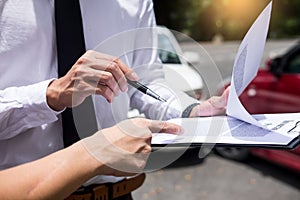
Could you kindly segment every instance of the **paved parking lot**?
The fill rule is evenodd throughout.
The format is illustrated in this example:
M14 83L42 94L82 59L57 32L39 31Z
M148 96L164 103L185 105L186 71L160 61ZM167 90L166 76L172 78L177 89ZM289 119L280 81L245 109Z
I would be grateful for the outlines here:
M168 168L147 174L145 184L139 189L133 193L134 199L139 200L147 199L156 200L168 199L177 200L189 199L190 200L216 200L221 199L242 200L251 200L255 199L262 200L270 200L299 199L300 195L300 174L295 173L265 161L258 158L251 158L247 163L240 163L224 159L212 153L202 162L187 166ZM182 162L190 163L192 159L197 159L192 157L182 160Z

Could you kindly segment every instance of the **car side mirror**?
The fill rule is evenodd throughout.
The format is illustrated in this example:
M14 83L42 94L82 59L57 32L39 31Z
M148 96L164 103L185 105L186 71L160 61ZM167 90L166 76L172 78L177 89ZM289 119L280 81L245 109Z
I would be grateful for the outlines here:
M272 74L278 78L281 76L282 72L281 61L283 60L279 57L276 58L270 61L269 66L269 70Z

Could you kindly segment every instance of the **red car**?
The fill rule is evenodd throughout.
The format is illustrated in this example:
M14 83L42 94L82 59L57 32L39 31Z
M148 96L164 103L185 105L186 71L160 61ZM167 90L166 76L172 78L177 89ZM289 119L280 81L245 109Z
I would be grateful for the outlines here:
M300 42L287 51L285 54L268 60L266 64L266 69L260 69L257 75L241 95L240 99L246 109L252 114L279 113L300 112ZM295 170L300 173L300 146L299 146L293 150L280 150L260 149L254 148L250 149L244 148L217 148L215 149L217 153L224 157L236 160L245 160L250 155L258 156L270 161L289 168ZM228 86L228 82L226 86Z

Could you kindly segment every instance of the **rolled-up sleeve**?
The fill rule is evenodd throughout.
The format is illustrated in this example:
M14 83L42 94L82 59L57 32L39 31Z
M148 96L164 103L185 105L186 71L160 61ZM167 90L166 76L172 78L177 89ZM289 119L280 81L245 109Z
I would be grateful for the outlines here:
M24 130L39 126L56 121L58 119L57 115L61 112L56 112L49 107L47 103L46 95L46 91L49 84L52 80L49 80L26 86L18 87L10 87L0 91L0 140L8 139L13 137L23 132Z

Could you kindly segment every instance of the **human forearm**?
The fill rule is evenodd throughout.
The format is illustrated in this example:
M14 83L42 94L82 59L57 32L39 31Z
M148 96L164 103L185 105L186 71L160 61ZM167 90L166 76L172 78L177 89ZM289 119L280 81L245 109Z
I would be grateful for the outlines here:
M65 149L59 151L41 159L6 170L0 171L0 199L62 199L66 197L89 179L97 175L106 175L125 176L134 175L143 171L148 157L151 151L150 141L153 133L163 132L164 133L179 133L183 131L179 126L165 122L137 118L130 120L126 120L112 127L99 131L93 135L82 140Z
M0 140L8 139L13 137L26 130L31 128L41 126L41 125L53 122L57 120L57 113L48 107L46 100L45 92L48 85L51 80L49 80L26 86L18 87L10 87L0 91Z
M101 163L90 156L80 142L68 148L57 152L51 155L36 161L22 165L6 170L0 172L0 196L4 199L61 199L67 196L79 187L87 180L97 174L101 167Z

